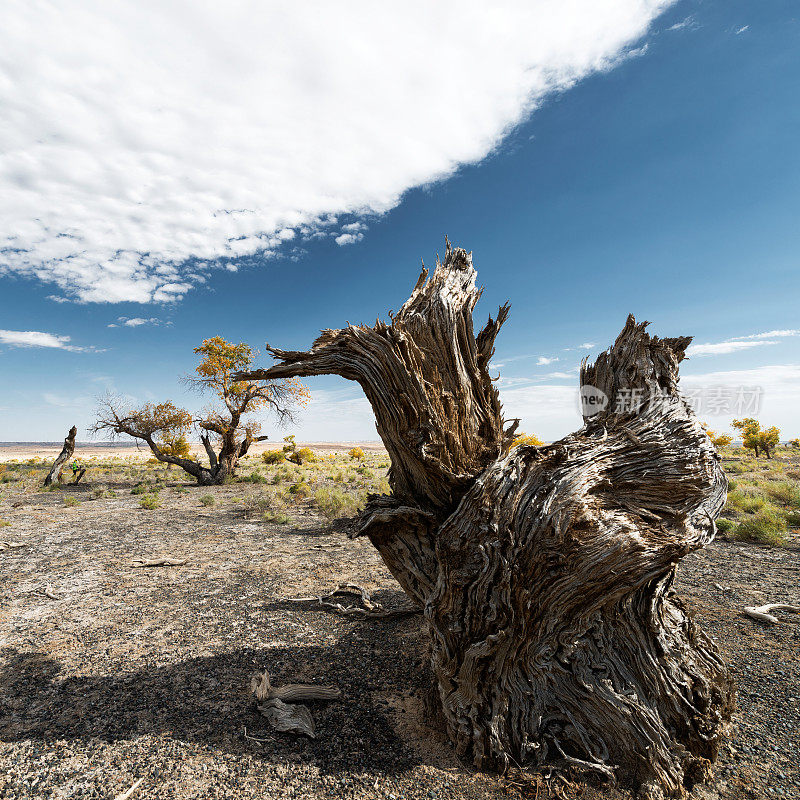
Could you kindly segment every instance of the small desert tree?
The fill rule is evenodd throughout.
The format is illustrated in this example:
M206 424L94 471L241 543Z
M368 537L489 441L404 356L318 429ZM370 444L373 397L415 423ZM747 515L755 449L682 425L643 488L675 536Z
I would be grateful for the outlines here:
M733 427L741 432L744 447L753 450L757 459L762 451L768 459L772 457L772 453L779 442L780 432L776 426L762 429L760 423L755 418L745 418L741 419L734 419L731 423Z
M702 426L715 448L720 449L729 445L733 442L733 437L727 434L718 434L714 431L708 428L705 423L701 423Z
M115 435L125 434L145 442L158 461L179 466L203 485L222 484L227 477L234 475L238 462L248 451L253 442L268 439L260 434L260 424L248 415L269 408L282 422L291 419L292 411L308 401L309 393L305 386L295 379L243 381L232 380L233 373L251 366L255 353L245 343L233 344L218 336L204 340L193 352L203 356L193 375L184 379L191 387L215 399L198 418L168 401L160 404L148 403L136 409L124 411L122 402L111 395L101 399L94 431L108 431ZM193 424L201 431L200 437L208 457L208 466L187 457L186 437Z

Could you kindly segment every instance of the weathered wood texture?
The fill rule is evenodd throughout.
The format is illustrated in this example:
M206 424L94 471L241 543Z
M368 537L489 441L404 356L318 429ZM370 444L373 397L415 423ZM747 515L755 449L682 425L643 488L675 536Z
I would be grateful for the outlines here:
M283 363L244 377L265 378L334 373L360 382L375 411L378 430L392 458L392 496L373 497L363 513L359 534L367 534L410 597L423 606L432 641L432 664L448 734L460 755L481 767L554 768L606 777L650 797L680 797L709 771L732 707L732 681L712 642L700 631L671 589L676 565L684 555L711 542L728 487L713 446L678 390L678 366L691 339L652 337L630 316L615 344L581 372L581 384L595 386L610 402L577 432L548 446L509 449L511 440L488 369L494 340L508 313L508 305L474 337L471 314L478 297L471 255L448 244L445 258L428 282L424 270L411 297L390 323L325 331L308 352L269 351Z
M59 481L65 462L73 455L75 448L75 441L77 433L77 427L73 425L64 441L63 448L54 463L44 482L44 486L48 486L52 484L54 480Z

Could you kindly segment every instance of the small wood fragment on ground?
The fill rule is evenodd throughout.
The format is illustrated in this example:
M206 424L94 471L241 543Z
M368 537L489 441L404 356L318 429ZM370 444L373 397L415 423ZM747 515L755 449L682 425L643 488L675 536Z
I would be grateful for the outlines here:
M336 686L318 686L307 684L288 684L282 687L272 687L267 670L252 676L250 685L258 703L257 709L277 731L301 734L316 739L314 723L309 709L301 704L293 705L296 701L305 700L330 701L338 699L342 694Z
M131 566L135 568L166 566L178 566L185 565L188 561L188 559L181 559L165 558L149 559L137 558L132 561Z
M407 604L396 609L387 609L380 603L371 599L370 593L364 588L356 584L346 583L339 585L337 589L327 595L291 598L286 598L290 602L313 602L324 608L329 609L343 616L360 616L366 618L387 618L405 616L421 612L420 608L411 604ZM360 595L362 606L349 605L345 606L335 600L334 597Z
M124 792L119 794L115 796L114 800L128 800L143 781L145 778L139 778L131 787Z

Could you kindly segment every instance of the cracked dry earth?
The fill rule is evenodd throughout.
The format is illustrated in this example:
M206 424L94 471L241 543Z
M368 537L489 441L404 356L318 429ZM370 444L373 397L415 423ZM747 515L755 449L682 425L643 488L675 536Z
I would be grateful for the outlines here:
M26 494L17 508L13 492L3 498L0 510L11 525L0 529L0 539L22 545L0 553L0 798L114 798L142 778L132 798L455 798L545 797L626 798L615 790L528 783L477 773L458 762L422 710L429 680L420 617L379 620L345 618L285 598L324 593L346 580L376 591L386 605L402 605L403 595L367 541L350 541L302 503L290 510L291 524L279 526L244 520L234 506L242 487L214 487L218 505L203 509L197 499L207 488L165 495L163 509L143 511L131 495L91 500L91 486L68 489L85 502L66 508L58 493ZM720 541L683 561L677 587L731 663L738 683L738 709L729 745L724 748L712 782L695 791L698 798L800 798L800 626L788 615L771 627L741 616L743 605L797 601L800 546L777 550ZM252 672L267 667L275 683L308 682L339 685L341 701L311 705L318 735L314 740L273 732L254 709L248 687ZM188 560L178 567L134 568L133 559L162 556Z

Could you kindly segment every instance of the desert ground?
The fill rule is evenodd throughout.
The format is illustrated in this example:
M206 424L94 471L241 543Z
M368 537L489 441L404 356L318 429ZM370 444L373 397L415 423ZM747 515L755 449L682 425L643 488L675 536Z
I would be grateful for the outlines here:
M234 482L213 488L194 486L180 470L150 462L146 451L80 447L76 453L89 468L82 483L42 490L42 481L59 446L1 453L0 481L0 798L117 798L140 781L130 798L439 798L627 798L613 788L573 786L541 776L481 774L460 763L425 708L429 685L424 624L419 614L373 618L341 614L309 600L348 582L365 587L386 609L403 609L404 595L367 541L345 536L367 492L386 491L387 454L380 447L361 444L364 458L350 457L351 444L316 444L317 461L302 465L263 463L261 451L276 446L268 442L244 461ZM710 782L694 791L697 798L800 798L800 615L782 614L775 626L743 616L743 606L800 601L800 544L796 514L800 506L800 457L785 448L770 463L733 451L723 461L734 483L716 542L681 561L676 588L732 666L737 683L738 711ZM340 700L310 704L317 738L276 732L256 710L249 685L252 674L267 669L275 685L300 682L339 686ZM137 559L182 563L146 567ZM338 599L358 607L357 596Z

